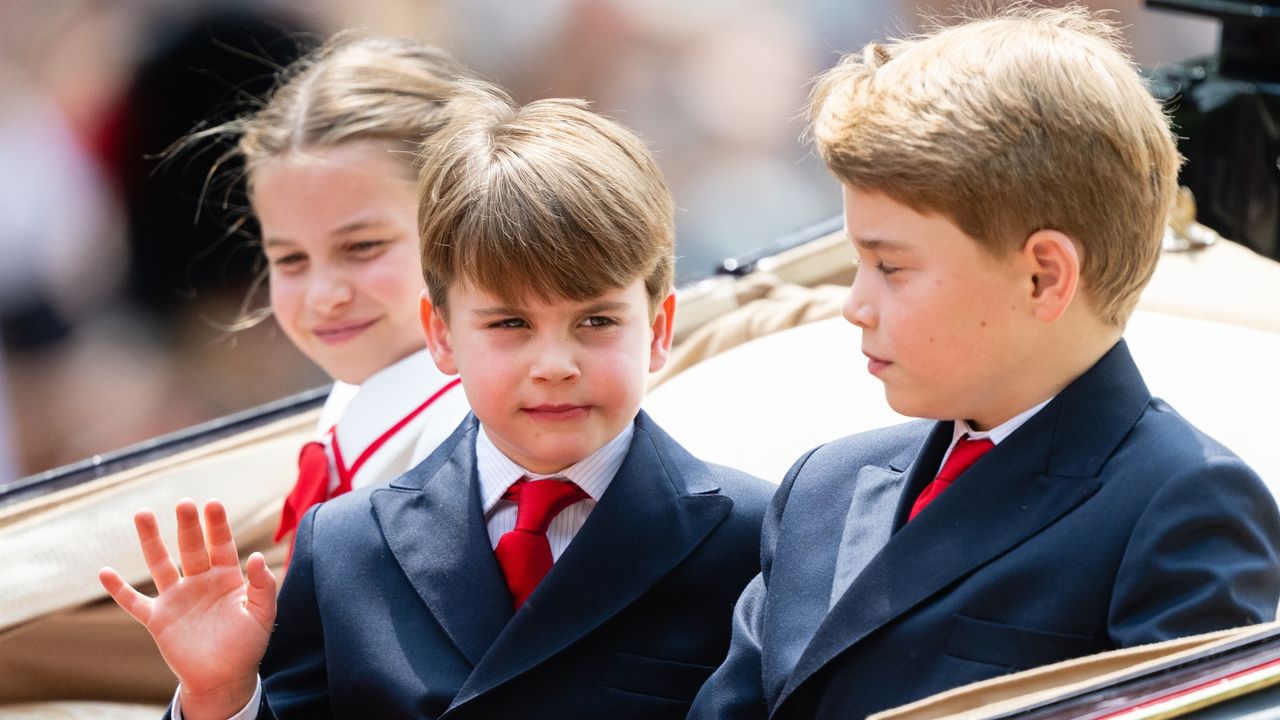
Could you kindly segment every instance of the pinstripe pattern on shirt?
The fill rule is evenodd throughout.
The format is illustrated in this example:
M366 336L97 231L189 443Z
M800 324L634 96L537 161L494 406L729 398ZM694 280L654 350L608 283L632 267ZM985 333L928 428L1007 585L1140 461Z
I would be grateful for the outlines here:
M573 481L592 498L576 503L554 517L547 534L553 559L557 560L585 522L621 466L630 446L635 427L633 423L627 425L621 433L590 455L560 472L548 475L529 472L507 457L495 446L482 425L476 435L477 472L483 511L491 544L494 548L503 534L514 529L518 504L501 498L507 489L522 477L533 479L555 478Z

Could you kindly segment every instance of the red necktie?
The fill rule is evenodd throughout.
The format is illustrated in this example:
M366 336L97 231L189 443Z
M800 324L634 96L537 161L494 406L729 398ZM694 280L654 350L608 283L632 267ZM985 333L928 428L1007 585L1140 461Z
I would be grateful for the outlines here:
M934 480L925 487L915 502L910 512L908 520L912 519L926 506L938 496L967 469L995 445L990 439L971 440L966 434L956 444Z
M516 528L501 535L495 553L513 598L513 607L518 611L553 565L550 545L546 534L552 520L562 511L577 502L591 497L573 482L551 479L535 480L521 479L504 494L503 499L518 502Z
M279 526L273 539L277 542L295 530L301 518L309 508L324 501L329 498L330 476L329 459L323 443L311 440L302 447L298 460L299 472L297 481L285 501Z

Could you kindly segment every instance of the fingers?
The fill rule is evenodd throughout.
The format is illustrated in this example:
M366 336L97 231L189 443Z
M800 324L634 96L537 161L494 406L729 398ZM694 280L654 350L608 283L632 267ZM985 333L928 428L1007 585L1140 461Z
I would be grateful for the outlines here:
M205 530L208 547L208 559L213 566L239 566L239 557L230 526L228 522L225 508L218 500L209 500L204 507Z
M199 509L191 499L182 499L176 506L178 545L183 574L189 576L202 573L210 568L210 560L200 519Z
M155 514L151 510L143 508L134 515L135 526L144 559L158 590L163 592L177 583L180 577L177 567L173 562L161 537Z
M250 557L247 564L248 587L246 601L246 609L254 617L269 631L273 627L276 611L276 580L261 553L255 552Z
M100 582L118 605L137 621L145 626L150 620L153 603L152 599L138 592L132 587L113 568L105 567L100 570L99 577Z

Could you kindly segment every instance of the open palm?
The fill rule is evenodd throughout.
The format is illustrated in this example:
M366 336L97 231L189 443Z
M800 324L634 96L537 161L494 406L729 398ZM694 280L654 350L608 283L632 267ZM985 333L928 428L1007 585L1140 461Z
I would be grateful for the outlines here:
M99 579L116 602L149 631L170 668L181 682L184 716L204 715L193 710L202 705L230 709L222 717L232 715L251 699L257 680L257 667L265 651L275 616L276 582L260 553L249 558L246 577L241 571L237 552L223 505L210 500L204 508L204 529L196 503L183 499L176 508L181 573L164 544L153 512L141 509L135 516L135 524L144 557L158 591L157 598L147 597L128 584L113 568L103 568Z

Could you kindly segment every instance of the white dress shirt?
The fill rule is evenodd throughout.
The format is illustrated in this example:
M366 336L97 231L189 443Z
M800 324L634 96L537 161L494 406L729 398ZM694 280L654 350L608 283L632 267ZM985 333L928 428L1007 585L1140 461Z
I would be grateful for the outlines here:
M548 478L567 479L577 484L591 498L571 505L552 520L547 535L551 548L553 560L558 560L561 554L581 528L618 471L629 449L634 430L633 422L613 439L584 459L557 473L546 475L530 472L507 457L493 443L482 425L478 430L476 442L477 471L481 501L491 545L495 548L503 534L514 529L517 515L517 504L501 498L512 484L524 477L534 480Z
M617 474L629 450L634 431L634 423L630 423L617 436L587 457L557 473L546 475L527 471L505 455L495 446L482 426L477 430L475 446L481 501L491 545L495 547L503 534L514 529L518 505L514 502L503 500L502 496L511 485L522 478L538 479L553 478L571 480L591 497L572 505L553 519L547 533L554 561L558 559L580 529ZM250 720L256 716L261 700L262 684L259 678L254 694L244 708L228 720ZM172 704L172 720L182 720L179 686Z
M330 463L331 491L338 487L339 478L329 431L331 427L345 464L349 469L369 446L396 424L456 378L444 375L436 367L428 351L424 349L398 361L374 374L359 386L336 381L322 409L317 429L317 439L325 444ZM352 487L356 488L390 481L421 461L453 432L470 410L461 385L446 391L402 428L386 440L355 472L352 478Z
M1049 403L1055 395L1019 414L992 429L985 431L976 430L965 420L958 420L954 422L952 440L938 468L944 465L958 441L967 435L971 440L990 439L994 446L999 444Z

